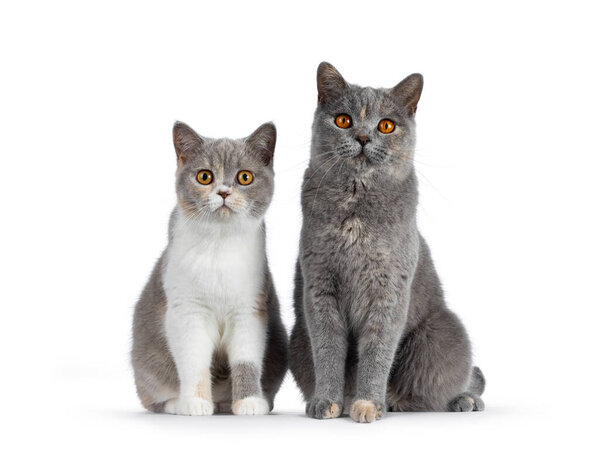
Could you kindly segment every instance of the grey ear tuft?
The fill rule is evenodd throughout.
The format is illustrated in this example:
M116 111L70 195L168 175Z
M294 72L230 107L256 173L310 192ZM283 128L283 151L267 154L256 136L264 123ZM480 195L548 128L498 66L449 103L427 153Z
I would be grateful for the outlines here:
M199 148L203 145L203 140L193 129L183 122L175 121L173 128L173 141L177 156L182 162L185 162L186 155L191 151Z
M246 138L246 143L253 151L258 152L260 158L264 163L265 165L269 165L273 159L277 134L275 125L271 122L267 122L256 129L251 135Z
M332 99L343 95L348 86L348 85L342 76L333 65L327 62L321 62L318 67L317 74L318 102L321 103L326 102Z
M417 109L417 105L421 95L423 87L423 76L417 72L408 76L393 88L392 88L391 93L407 110L410 116L414 115Z

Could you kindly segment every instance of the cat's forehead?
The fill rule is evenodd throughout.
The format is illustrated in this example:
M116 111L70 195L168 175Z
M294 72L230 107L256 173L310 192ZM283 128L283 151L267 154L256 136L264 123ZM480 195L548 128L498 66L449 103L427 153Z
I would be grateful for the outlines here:
M375 89L371 87L364 87L353 85L350 91L354 94L351 97L354 101L362 105L366 105L375 103L380 101L381 97L380 93Z
M208 169L214 169L221 168L227 171L236 171L242 168L261 170L262 166L256 153L245 143L244 139L218 138L220 139L203 138L203 144L188 161L185 165L193 169L205 168Z
M244 145L241 141L225 138L215 139L205 138L201 149L196 154L194 158L190 162L194 164L201 163L213 165L226 166L238 164L243 154Z
M238 141L232 139L226 138L212 139L208 138L210 139L205 139L203 146L203 150L207 153L212 153L210 154L225 156L229 155L238 151L242 144Z
M368 87L363 87L355 85L351 85L349 94L345 99L346 105L353 113L368 116L373 114L377 115L395 110L397 106L390 97L387 89Z

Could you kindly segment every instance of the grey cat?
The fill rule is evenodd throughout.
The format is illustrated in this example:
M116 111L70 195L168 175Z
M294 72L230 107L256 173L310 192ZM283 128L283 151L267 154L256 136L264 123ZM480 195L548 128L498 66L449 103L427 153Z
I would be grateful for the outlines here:
M211 415L213 411L240 414L267 414L273 407L273 402L287 369L287 335L280 317L280 309L268 265L265 249L264 215L272 199L274 180L273 165L276 131L273 123L264 124L246 139L211 139L199 136L188 125L177 122L172 130L177 158L176 188L178 202L171 215L168 246L158 261L135 308L133 327L133 346L131 355L138 395L144 407L150 411L189 415Z
M303 222L295 282L294 302L296 321L290 339L290 369L307 402L307 416L321 419L339 417L345 410L357 422L372 422L388 411L478 411L485 409L481 397L485 383L482 372L472 365L470 342L461 321L445 305L442 288L427 245L417 228L416 217L418 191L413 159L415 147L415 114L424 81L420 74L410 75L392 89L376 89L348 84L333 65L320 63L317 74L318 104L314 117L311 156L302 187Z

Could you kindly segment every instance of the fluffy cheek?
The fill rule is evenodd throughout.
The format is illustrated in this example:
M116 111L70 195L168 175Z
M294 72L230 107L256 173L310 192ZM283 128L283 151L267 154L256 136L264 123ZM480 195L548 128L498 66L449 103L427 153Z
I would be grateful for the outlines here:
M241 189L240 195L244 210L247 215L255 218L259 218L265 215L273 195L272 173L268 174L255 173L256 182L244 189Z
M414 155L414 144L410 136L405 134L400 134L402 135L394 136L391 147L393 150L392 155L397 160L405 164L410 164Z
M248 203L244 195L235 189L225 200L225 204L236 213L246 213L248 209Z
M336 147L338 152L341 156L348 157L353 157L357 156L361 153L362 149L361 145L355 140L349 137L343 137L338 139Z
M387 139L382 137L377 137L365 147L365 153L370 160L374 162L381 163L385 162L389 158L390 154L390 148L393 148L394 143L391 137Z
M180 190L177 195L178 203L185 215L189 217L199 215L207 212L207 208L210 208L212 193L210 188L200 188L191 184Z
M399 129L393 134L389 135L376 135L370 144L365 147L365 152L372 162L383 163L390 162L395 165L402 164L411 161L413 152L409 141L403 131Z

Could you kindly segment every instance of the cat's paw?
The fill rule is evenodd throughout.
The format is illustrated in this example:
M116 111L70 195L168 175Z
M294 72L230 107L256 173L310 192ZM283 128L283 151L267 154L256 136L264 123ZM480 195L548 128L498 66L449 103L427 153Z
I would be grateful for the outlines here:
M194 416L212 415L214 410L213 402L197 397L180 397L182 398L172 399L166 402L164 409L164 412L170 414Z
M260 397L253 397L251 396L238 400L233 404L232 408L233 414L238 415L261 415L269 413L269 406L266 400Z
M327 419L336 418L340 416L343 408L340 402L334 402L336 401L320 398L314 398L307 402L306 407L306 415L312 418L321 419Z
M482 411L485 409L485 405L483 401L479 396L473 394L465 393L459 395L449 403L448 408L449 412L461 412Z
M361 399L356 399L353 403L350 410L350 414L351 418L357 422L364 423L370 423L380 419L384 413L384 408L382 404L374 401Z

